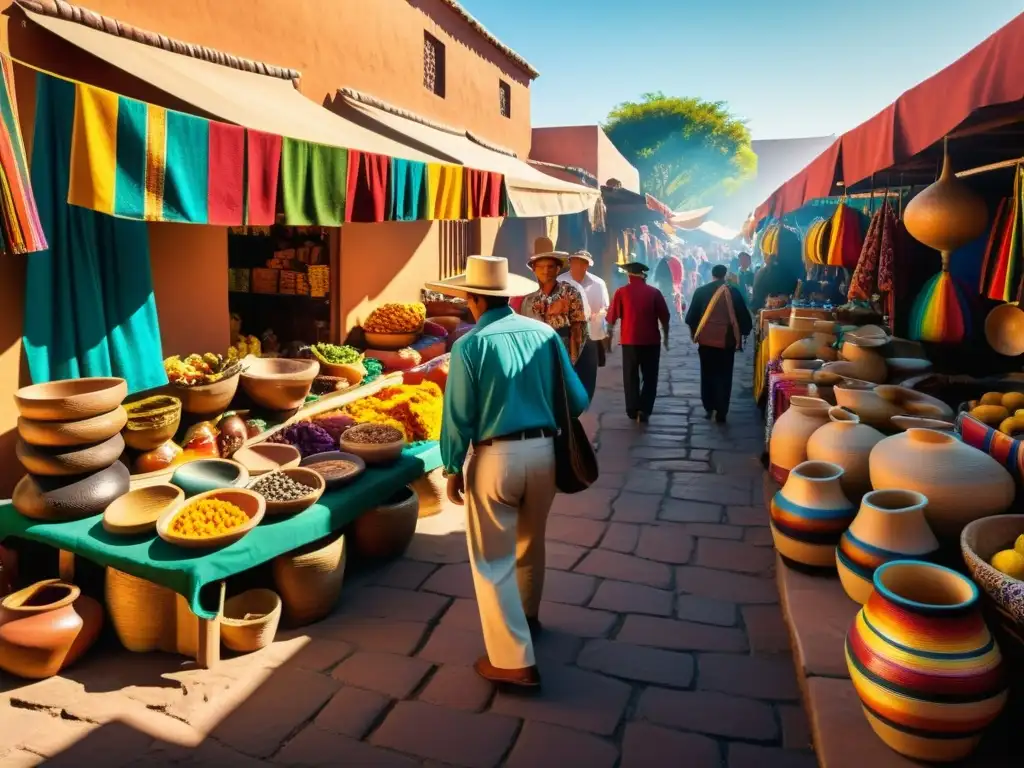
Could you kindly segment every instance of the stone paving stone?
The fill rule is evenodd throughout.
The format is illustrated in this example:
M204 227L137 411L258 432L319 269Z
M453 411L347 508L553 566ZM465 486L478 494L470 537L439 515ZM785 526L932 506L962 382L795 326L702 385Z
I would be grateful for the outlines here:
M357 648L401 655L411 655L421 644L429 629L426 623L375 618L358 618L350 616L332 617L309 628L317 637L334 638L349 643Z
M480 631L481 623L478 605L474 599L456 599L441 618L439 625L465 630Z
M769 514L767 509L763 506L728 506L726 512L726 516L729 523L733 525L748 526L755 526L768 527L769 523Z
M620 768L654 768L658 766L685 766L689 768L720 768L721 758L718 744L712 739L692 733L684 733L634 721L626 726L623 741ZM771 768L766 765L761 768Z
M579 573L554 570L549 568L545 573L543 598L548 601L573 605L584 605L592 598L597 586L597 579L592 576Z
M606 471L602 467L597 480L593 486L594 488L612 490L618 491L625 485L627 476L626 472L616 472Z
M431 670L432 665L421 658L413 658L388 654L360 651L347 659L332 672L332 677L342 683L369 690L374 690L396 699L402 699L411 694Z
M737 607L734 603L691 595L678 595L676 602L676 617L682 620L727 627L735 626L738 618Z
M471 667L479 657L486 655L481 628L469 630L452 625L441 623L432 632L424 647L417 654L418 658L437 664L454 664Z
M565 768L569 766L585 766L589 768L613 768L618 758L618 749L604 739L586 733L541 722L526 722L508 759L504 764L506 768Z
M133 766L157 767L164 768L170 765L194 768L220 766L228 766L240 768L258 768L271 764L265 761L249 757L210 738L193 748L185 747L175 743L158 743L140 760L132 763ZM76 750L72 750L68 753L77 759ZM78 768L81 764L76 762L74 765ZM104 768L110 763L104 762Z
M371 579L371 584L402 589L415 590L420 587L437 567L435 563L427 563L403 558L385 567Z
M725 505L741 505L750 503L751 494L749 490L732 487L715 482L715 478L708 476L704 482L677 483L673 482L669 490L669 495L677 499Z
M613 502L613 510L612 521L623 523L653 523L657 521L662 499L656 496L645 494L623 493Z
M717 651L741 653L747 651L747 642L743 631L738 628L729 628L640 615L629 615L616 637L619 641L672 650Z
M34 768L42 764L44 759L39 755L35 753L18 749L12 751L0 754L3 759L3 764L4 768Z
M779 705L777 708L782 728L782 742L785 749L798 750L807 750L812 749L812 740L810 726L802 705Z
M343 615L370 618L380 618L419 622L430 622L437 618L448 604L449 599L441 595L375 586L362 586L356 588L343 590L339 613Z
M763 768L768 765L774 768L818 768L818 762L812 753L807 754L776 748L771 748L747 744L731 743L728 748L728 768Z
M753 654L790 654L791 650L789 631L784 621L780 608L776 606L743 606L742 613L744 624Z
M849 674L845 657L845 637L860 607L846 596L837 578L817 577L798 572L780 563L777 570L778 588L782 598L782 611L791 633L793 656L805 675L812 676L848 678Z
M669 525L642 526L635 553L638 557L670 564L680 565L689 562L694 546L694 539L680 527Z
M669 588L672 583L672 572L668 565L648 561L640 558L604 550L594 550L584 558L576 568L576 572L606 578L643 584L659 588Z
M669 478L668 473L642 469L637 469L629 472L624 490L631 493L648 494L662 496L667 488Z
M596 546L605 532L606 526L604 522L577 517L571 517L559 515L549 516L546 529L546 539L590 548Z
M677 691L651 687L643 692L638 703L635 719L682 730L692 731L717 736L763 742L771 742L778 738L779 733L772 707L763 702L713 692L699 691ZM769 764L765 764L760 768L768 768Z
M698 655L699 688L753 698L783 701L798 701L800 695L792 660L782 655L768 656L738 656L731 654L706 653Z
M686 688L694 681L694 662L691 655L645 647L622 642L605 640L592 640L585 645L577 660L577 666L607 675L645 683L657 684L668 687Z
M494 687L482 678L470 667L447 665L437 670L418 697L422 701L435 705L476 712L483 710L493 695Z
M698 541L696 555L693 561L695 565L753 574L764 573L773 567L775 560L775 551L739 542L716 539L702 539Z
M545 630L552 629L573 636L587 638L598 638L607 636L617 619L617 615L609 612L544 601L541 605L539 617Z
M636 459L651 461L672 461L689 459L690 449L684 446L672 448L660 448L648 446L639 446L633 448L630 455Z
M644 466L645 468L658 471L666 471L674 473L679 472L692 472L696 473L705 472L711 472L711 467L709 463L684 459L662 459L660 460L648 461Z
M354 645L339 641L316 638L310 638L297 652L283 663L281 667L295 667L318 672L326 672L331 670L356 650Z
M691 448L689 452L689 459L697 461L710 461L711 457L711 451L707 449Z
M471 598L475 595L472 577L472 573L468 564L448 564L442 566L422 584L421 589L439 594L462 598Z
M338 691L316 717L314 723L315 727L341 735L357 739L363 738L377 720L382 712L391 704L391 697L378 692L355 687L345 687Z
M768 604L778 602L778 593L772 579L695 566L682 566L676 569L676 591L715 599L743 604Z
M601 548L625 554L629 554L633 552L637 545L640 533L640 527L634 524L611 522L600 544Z
M744 529L743 540L744 542L763 547L774 547L771 531L768 527L749 527Z
M588 548L548 540L545 545L547 567L557 570L569 571L582 559L589 550Z
M725 524L709 523L684 523L678 525L683 532L695 537L709 538L731 540L740 540L744 539L744 529L739 527Z
M305 728L294 738L286 744L284 748L275 758L275 763L299 766L366 766L366 768L414 768L420 765L420 761L341 735L329 732L314 726L310 726ZM222 763L225 767L232 764Z
M512 743L520 726L515 719L494 714L479 714L441 707L417 701L404 701L397 704L370 738L372 744L466 768L490 768L497 765Z
M576 634L572 634L556 629L551 625L547 625L538 637L533 638L534 649L538 664L543 669L549 664L560 665L573 664L584 644L586 638ZM606 635L609 630L602 630L598 636Z
M606 579L602 581L588 607L620 613L637 613L661 616L671 616L673 607L674 595L671 591L657 589L637 584Z
M543 691L537 696L526 696L512 692L499 691L492 708L492 712L532 721L538 721L603 735L612 735L625 711L631 692L630 686L623 682L567 666L542 670Z
M468 551L465 540L456 536L438 536L416 535L404 554L405 558L417 561L439 564L468 562Z
M617 494L616 490L591 488L581 493L568 495L564 494L557 495L551 509L551 514L585 518L593 520L607 520L611 514L611 502Z
M722 520L723 510L718 504L702 502L671 499L667 499L663 501L659 517L662 521L685 523L718 523Z

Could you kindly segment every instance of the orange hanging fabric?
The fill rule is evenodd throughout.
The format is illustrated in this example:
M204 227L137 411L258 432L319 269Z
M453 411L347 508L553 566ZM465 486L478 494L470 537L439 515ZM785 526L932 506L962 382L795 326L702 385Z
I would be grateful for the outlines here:
M852 208L841 202L833 215L831 237L828 254L828 266L841 267L852 270L856 268L863 245L863 238L858 213Z

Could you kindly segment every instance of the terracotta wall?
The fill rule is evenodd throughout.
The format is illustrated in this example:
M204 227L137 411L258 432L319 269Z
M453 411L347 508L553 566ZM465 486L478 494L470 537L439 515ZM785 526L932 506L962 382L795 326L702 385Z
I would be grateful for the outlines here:
M615 147L599 125L567 126L533 128L530 158L539 161L581 168L596 176L602 186L611 178L619 179L627 190L640 192L639 173ZM554 172L541 168L547 172L562 178Z

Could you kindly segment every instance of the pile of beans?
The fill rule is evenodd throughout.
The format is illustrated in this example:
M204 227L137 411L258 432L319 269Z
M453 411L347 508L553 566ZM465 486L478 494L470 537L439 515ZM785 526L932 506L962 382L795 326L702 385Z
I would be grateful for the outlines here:
M293 501L307 496L315 490L313 488L295 480L282 472L272 472L260 478L250 488L265 497L268 501L277 502Z
M388 425L366 423L351 428L345 431L341 438L347 442L369 444L388 444L403 440L403 433L396 428Z

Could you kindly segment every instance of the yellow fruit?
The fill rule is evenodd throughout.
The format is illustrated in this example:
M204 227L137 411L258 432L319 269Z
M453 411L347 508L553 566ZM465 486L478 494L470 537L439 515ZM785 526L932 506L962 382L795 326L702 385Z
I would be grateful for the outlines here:
M1024 533L1017 538L1014 546L1014 550L1020 554L1024 556Z
M991 392L983 394L979 402L982 405L1001 405L1002 403L1003 394L998 392Z
M1012 549L998 552L992 558L991 563L992 567L1010 577L1019 580L1024 580L1024 554Z
M970 415L980 421L990 426L995 427L999 425L1005 420L1009 418L1009 411L1001 405L985 404L977 406L970 411Z
M1005 407L1012 413L1020 409L1024 409L1024 393L1018 392L1010 392L1003 395L1001 402L1001 404Z

